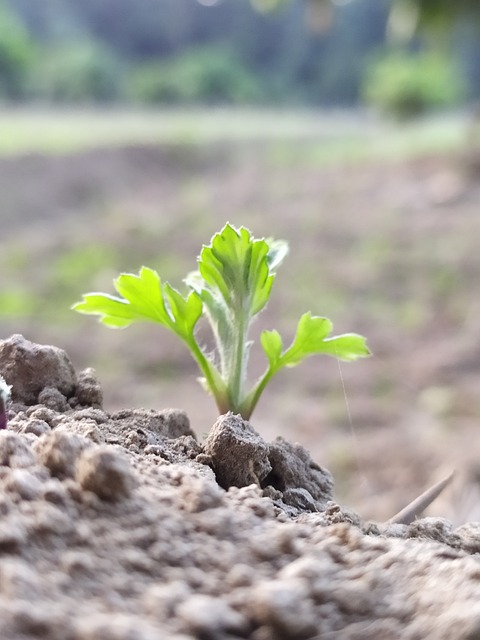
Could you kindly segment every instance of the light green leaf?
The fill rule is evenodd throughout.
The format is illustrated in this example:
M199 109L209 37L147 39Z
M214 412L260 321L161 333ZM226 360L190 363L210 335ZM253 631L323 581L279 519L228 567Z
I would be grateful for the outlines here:
M236 228L227 223L220 232L214 235L209 245L203 247L198 262L198 271L189 275L186 280L187 285L200 296L203 303L203 309L211 326L215 340L217 361L227 394L229 409L240 411L247 393L246 386L246 374L250 344L248 337L252 320L267 304L275 276L274 267L280 264L287 252L286 242L270 240L256 240L246 227Z
M114 285L117 291L130 305L131 312L135 319L143 319L161 323L162 324L168 324L169 318L164 303L162 293L162 284L159 275L153 270L147 267L142 267L138 275L130 274L126 273L122 274L114 281Z
M297 366L306 356L324 352L324 344L325 340L332 330L333 326L330 320L323 317L313 316L308 312L300 317L294 340L289 348L282 354L282 366Z
M204 288L209 288L217 293L216 299L219 295L234 314L242 313L252 317L263 309L269 298L274 276L270 263L279 264L286 252L285 245L277 242L269 255L270 248L266 240L255 240L249 231L243 227L237 229L228 224L220 232L213 237L210 245L203 247L199 260L199 272L204 282ZM197 275L190 278L191 286L198 289L200 282ZM201 289L199 294L203 297Z
M304 314L299 320L294 340L286 350L278 331L264 331L259 338L270 365L249 391L247 387L247 366L250 346L249 331L253 319L267 304L275 277L275 268L282 262L288 251L287 243L270 239L256 240L245 227L237 229L228 223L201 252L198 262L198 270L190 274L185 281L191 292L185 297L167 282L162 283L158 274L152 269L143 266L138 275L123 273L113 282L119 296L93 292L84 295L83 300L71 307L81 313L98 315L103 323L110 327L123 328L135 321L146 321L158 323L173 332L187 344L202 373L205 386L214 396L220 413L232 411L249 418L267 384L281 368L297 366L307 356L324 353L347 361L370 355L364 338L356 333L330 337L332 323L326 318ZM195 326L204 312L211 326L217 352L208 355L195 339Z
M274 363L278 362L281 356L282 351L283 347L282 339L279 333L275 330L268 331L266 330L261 333L260 337L260 341L270 363Z
M100 319L106 326L121 328L126 327L136 319L132 314L131 308L127 301L107 294L97 293L84 294L82 301L72 306L72 309L84 314L101 315Z
M275 331L264 331L261 336L261 343L269 361L271 371L277 371L283 367L293 367L297 365L307 357L316 354L322 354L331 355L343 360L353 360L370 355L364 338L356 334L347 334L329 338L333 326L330 320L324 317L312 316L310 312L306 312L299 320L295 337L290 347L282 353L282 341L280 335Z
M172 327L178 335L188 341L194 336L194 328L202 313L203 307L202 302L198 294L193 291L185 298L175 289L166 282L163 287L164 297L167 303L167 310L171 319L170 322Z
M271 238L264 239L268 245L269 249L268 251L267 260L270 270L275 270L277 266L281 264L288 253L289 249L287 241L281 240L276 240Z
M354 333L349 333L326 339L323 344L323 349L322 353L336 357L338 359L345 361L353 361L362 357L367 357L371 355L366 343L366 339L361 335Z
M163 287L160 278L156 272L143 266L138 275L130 274L121 274L114 282L115 288L123 297L121 298L101 293L88 293L83 296L83 301L73 305L73 309L81 313L99 315L101 322L111 327L123 328L135 321L143 320L158 323L172 330L188 343L193 337L194 326L202 314L202 301L196 293L192 292L185 298L166 282Z

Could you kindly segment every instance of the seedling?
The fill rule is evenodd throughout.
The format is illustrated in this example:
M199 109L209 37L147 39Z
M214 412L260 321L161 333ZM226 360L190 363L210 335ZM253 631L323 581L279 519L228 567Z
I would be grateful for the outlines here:
M265 307L269 299L277 268L286 256L288 249L286 242L269 239L255 239L245 226L237 229L228 223L220 232L214 235L209 245L203 246L198 261L198 271L192 273L184 280L190 292L184 296L167 282L163 282L154 270L143 266L138 275L123 273L113 283L121 297L100 293L88 293L71 308L81 313L99 315L102 323L111 328L123 328L137 321L150 321L162 325L177 335L189 348L203 375L201 382L214 397L220 414L231 411L249 419L263 391L271 379L284 367L294 367L307 357L316 354L326 354L348 362L370 355L364 336L353 333L331 337L332 322L324 317L314 316L309 312L301 315L294 339L288 348L284 348L282 338L276 330L266 330L261 333L260 342L268 361L265 371L252 386L247 385L247 369L250 347L249 334L253 320ZM215 343L215 351L212 355L198 343L195 333L197 324L202 315L206 317L211 327Z
M8 422L7 408L7 404L10 398L11 392L11 386L7 384L3 377L0 374L0 430L6 429Z

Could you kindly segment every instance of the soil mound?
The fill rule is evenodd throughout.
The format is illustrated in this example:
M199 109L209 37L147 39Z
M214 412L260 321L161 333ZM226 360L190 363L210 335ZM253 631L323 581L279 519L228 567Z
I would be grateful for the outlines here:
M102 389L92 369L77 374L65 352L54 347L35 345L17 335L0 343L0 372L13 387L8 428L0 433L0 636L5 640L40 638L51 640L203 640L362 639L472 639L480 637L480 524L467 524L454 530L447 520L427 518L406 526L363 522L358 515L334 503L332 476L312 460L306 450L281 439L267 444L248 423L231 413L220 417L202 443L196 437L183 410L126 409L111 414L102 407Z

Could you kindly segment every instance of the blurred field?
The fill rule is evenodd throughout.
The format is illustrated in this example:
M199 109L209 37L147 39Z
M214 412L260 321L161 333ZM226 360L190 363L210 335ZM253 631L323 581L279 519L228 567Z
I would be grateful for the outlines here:
M68 350L77 368L94 365L104 385L108 410L124 406L179 407L186 409L198 434L206 433L215 418L215 407L196 382L197 372L183 346L161 328L145 325L116 333L68 310L84 291L112 291L112 279L121 271L136 271L143 263L153 267L175 286L192 269L201 246L227 221L248 226L257 236L268 235L288 239L292 251L277 276L272 302L256 328L278 328L288 340L298 317L306 310L332 318L337 332L354 330L366 334L375 357L339 368L335 360L315 359L281 374L264 395L252 423L267 439L280 435L299 441L335 474L338 494L368 516L382 518L452 466L476 474L480 402L479 208L480 194L474 148L466 146L467 122L460 116L424 121L403 127L352 114L221 112L119 113L52 113L0 112L0 174L2 241L0 260L0 336L20 332L33 341L53 343ZM262 358L253 360L254 373L263 367ZM456 515L470 506L457 505Z
M409 123L400 127L394 123L387 123L365 113L343 111L319 112L311 110L285 111L210 108L201 110L181 109L156 111L115 109L103 111L93 110L35 110L18 108L0 111L0 156L35 152L49 154L68 153L100 147L121 146L132 144L202 144L230 141L322 141L321 147L316 147L314 160L327 163L358 158L411 156L432 151L447 151L458 147L463 135L464 119L461 115L443 115Z

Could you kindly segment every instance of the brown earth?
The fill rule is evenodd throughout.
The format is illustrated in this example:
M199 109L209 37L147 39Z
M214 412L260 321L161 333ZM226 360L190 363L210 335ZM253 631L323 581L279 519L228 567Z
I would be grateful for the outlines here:
M291 252L278 274L271 303L255 328L277 328L289 339L299 316L306 310L332 318L337 332L354 330L366 334L374 355L370 360L339 367L334 360L313 358L292 371L282 372L266 391L253 417L253 426L267 441L279 436L302 443L317 463L327 466L335 478L337 500L355 508L363 517L385 520L426 487L456 468L455 484L428 513L449 517L456 525L480 518L478 440L480 405L480 333L478 288L480 260L478 249L480 191L474 172L466 173L460 157L428 157L407 161L319 163L316 154L323 140L247 144L185 145L98 150L56 157L37 155L0 159L2 250L0 257L0 305L4 306L3 292L23 290L36 299L34 309L0 316L0 337L20 332L36 342L52 343L66 349L78 369L93 365L102 381L107 411L143 406L158 410L171 405L185 410L200 441L217 418L214 405L194 380L198 374L185 348L161 328L145 325L112 333L91 319L72 314L68 307L87 290L112 291L112 279L121 271L136 271L143 263L155 268L176 286L194 265L200 246L228 221L249 226L256 236L271 235L289 240ZM263 362L253 349L253 373L260 371Z
M230 414L219 418L202 444L197 440L184 411L132 409L109 412L102 407L103 392L92 369L76 374L66 353L55 347L36 345L17 335L0 343L0 371L12 386L9 428L0 434L0 631L2 640L159 640L235 640L341 639L472 640L480 636L480 528L477 522L454 528L446 519L427 518L403 526L368 522L334 502L332 475L314 462L304 448L279 438L269 444L244 420Z

